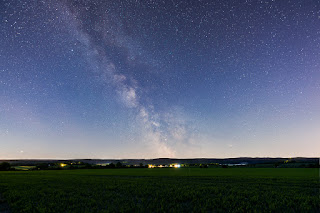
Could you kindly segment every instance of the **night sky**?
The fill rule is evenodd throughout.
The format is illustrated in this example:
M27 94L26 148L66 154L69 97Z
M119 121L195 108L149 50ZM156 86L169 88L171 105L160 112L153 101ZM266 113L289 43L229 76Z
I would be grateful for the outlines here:
M147 158L170 157L182 158L205 157L320 157L320 0L265 0L261 1L245 0L143 0L79 0L35 1L1 0L0 8L0 158Z

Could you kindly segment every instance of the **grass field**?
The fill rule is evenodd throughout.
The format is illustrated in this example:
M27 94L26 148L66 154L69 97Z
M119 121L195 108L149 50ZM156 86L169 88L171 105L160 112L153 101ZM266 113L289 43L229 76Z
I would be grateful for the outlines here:
M16 170L20 170L25 171L31 170L36 168L36 166L14 166L13 168Z
M288 168L284 169L230 168L225 169L219 168L204 169L192 168L168 169L121 169L79 170L31 171L0 172L0 192L2 196L0 202L9 204L11 212L134 212L246 212L320 212L319 181L319 169L294 169Z

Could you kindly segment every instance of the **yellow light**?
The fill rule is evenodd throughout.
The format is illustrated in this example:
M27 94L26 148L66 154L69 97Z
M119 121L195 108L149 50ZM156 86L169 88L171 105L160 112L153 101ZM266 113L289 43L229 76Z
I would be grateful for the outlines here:
M149 163L148 168L154 168L155 166L150 164Z
M67 164L61 163L60 166L63 167L67 166Z

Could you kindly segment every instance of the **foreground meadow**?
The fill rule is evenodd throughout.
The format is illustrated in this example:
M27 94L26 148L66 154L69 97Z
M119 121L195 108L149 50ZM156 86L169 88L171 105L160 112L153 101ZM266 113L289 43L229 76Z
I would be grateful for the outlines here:
M276 212L320 212L319 181L319 169L293 169L231 168L212 168L206 169L194 168L166 169L109 169L38 171L0 172L0 188L2 207L2 212L9 206L11 212L138 212Z

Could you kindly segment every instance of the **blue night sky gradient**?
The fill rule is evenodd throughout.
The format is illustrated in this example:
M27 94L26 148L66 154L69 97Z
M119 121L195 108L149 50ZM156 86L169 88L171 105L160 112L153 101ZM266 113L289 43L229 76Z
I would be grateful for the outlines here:
M0 158L145 158L170 157L184 158L201 157L292 157L297 156L320 157L320 0L275 0L265 1L239 0L141 1L137 0L103 1L70 0L48 1L17 1L3 0L0 6Z

